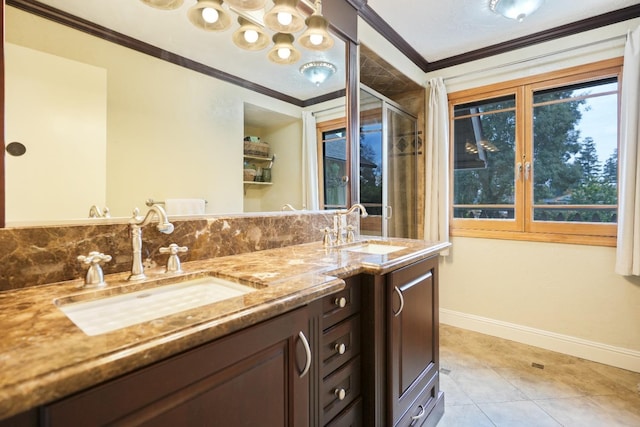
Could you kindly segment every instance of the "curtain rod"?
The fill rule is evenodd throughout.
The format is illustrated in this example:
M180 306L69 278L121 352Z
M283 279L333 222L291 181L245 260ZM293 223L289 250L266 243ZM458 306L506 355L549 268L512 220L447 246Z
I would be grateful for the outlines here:
M446 81L484 72L495 70L525 63L532 61L568 52L578 49L590 47L596 45L605 43L619 39L626 38L627 34L623 34L581 45L552 52L546 53L532 57L503 64L493 66L479 70L475 70L460 74L444 78L443 80Z

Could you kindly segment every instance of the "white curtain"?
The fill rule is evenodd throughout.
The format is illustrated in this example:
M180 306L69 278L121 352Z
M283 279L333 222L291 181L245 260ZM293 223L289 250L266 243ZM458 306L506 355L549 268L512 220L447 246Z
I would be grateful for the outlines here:
M448 100L445 86L442 78L434 78L429 81L429 91L426 109L427 117L426 121L425 148L426 165L425 170L426 175L425 188L425 212L424 239L428 241L449 241L449 128Z
M640 27L627 35L624 58L624 73L622 85L620 136L620 144L618 157L619 177L618 222L617 250L615 272L621 275L640 275L640 152L638 148L640 137L639 125L640 119Z
M319 209L318 161L317 156L317 140L316 121L312 112L306 111L302 113L303 127L302 167L302 181L303 209L311 210L315 210Z

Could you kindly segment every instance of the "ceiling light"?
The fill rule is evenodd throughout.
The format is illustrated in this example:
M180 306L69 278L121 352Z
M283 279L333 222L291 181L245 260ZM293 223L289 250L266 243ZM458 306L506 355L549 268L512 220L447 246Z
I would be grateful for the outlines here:
M276 33L273 37L274 45L268 54L268 58L272 61L279 64L291 64L297 62L301 56L300 52L293 46L294 37L290 34L282 33Z
M264 8L266 0L225 0L227 5L238 10L247 11L251 11L258 10Z
M201 29L209 31L221 31L227 29L231 23L230 15L223 9L221 0L198 0L197 3L190 8L187 13L189 19L193 25Z
M266 33L257 25L247 19L238 16L238 22L240 23L240 27L233 33L232 38L234 42L237 46L247 50L255 51L264 49L269 44L270 40Z
M326 50L332 47L334 43L333 39L327 31L328 24L326 20L322 15L322 11L321 0L316 0L316 9L312 15L308 17L305 21L307 28L299 38L299 43L306 48L314 50Z
M176 9L182 6L184 0L140 0L144 3L152 7L159 9L167 10L171 10Z
M300 67L300 72L309 80L317 86L321 84L330 77L336 72L336 68L333 64L323 61L314 61L305 64Z
M305 22L303 18L297 11L296 6L299 0L274 0L274 7L264 15L264 22L266 26L274 31L284 33L294 33L303 29Z
M537 10L545 0L490 0L489 5L490 9L494 12L502 15L508 18L521 22L528 16Z

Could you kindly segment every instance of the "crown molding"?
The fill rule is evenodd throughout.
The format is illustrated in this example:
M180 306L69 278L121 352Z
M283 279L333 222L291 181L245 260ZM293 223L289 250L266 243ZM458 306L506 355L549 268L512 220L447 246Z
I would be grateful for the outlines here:
M346 0L354 6L361 18L415 64L425 72L433 71L485 58L556 39L576 34L635 18L640 17L640 4L631 6L586 19L497 44L464 53L433 62L429 62L408 43L383 19L368 5L366 0Z
M580 33L635 18L640 17L640 4L602 14L597 16L536 33L508 41L447 58L440 60L428 63L426 71L434 71L504 53L518 49Z

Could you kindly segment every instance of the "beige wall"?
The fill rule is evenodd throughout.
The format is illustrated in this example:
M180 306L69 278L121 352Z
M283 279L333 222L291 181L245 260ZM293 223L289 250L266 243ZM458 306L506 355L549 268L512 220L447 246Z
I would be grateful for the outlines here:
M442 261L440 297L441 321L540 346L640 372L640 278L623 278L614 274L615 248L470 238L454 238L451 255ZM450 92L623 55L624 37L628 29L636 29L640 21L636 19L541 45L428 74L427 78L442 76Z
M5 155L5 176L7 181L15 184L6 188L6 218L8 222L38 220L46 207L56 207L47 213L51 219L66 219L81 213L87 216L91 205L104 206L106 200L107 78L105 69L70 60L13 44L5 43L5 101L5 138L8 143L16 141L26 146L26 152L20 156ZM74 168L65 167L70 158L74 161ZM73 194L72 198L60 199L61 194Z

